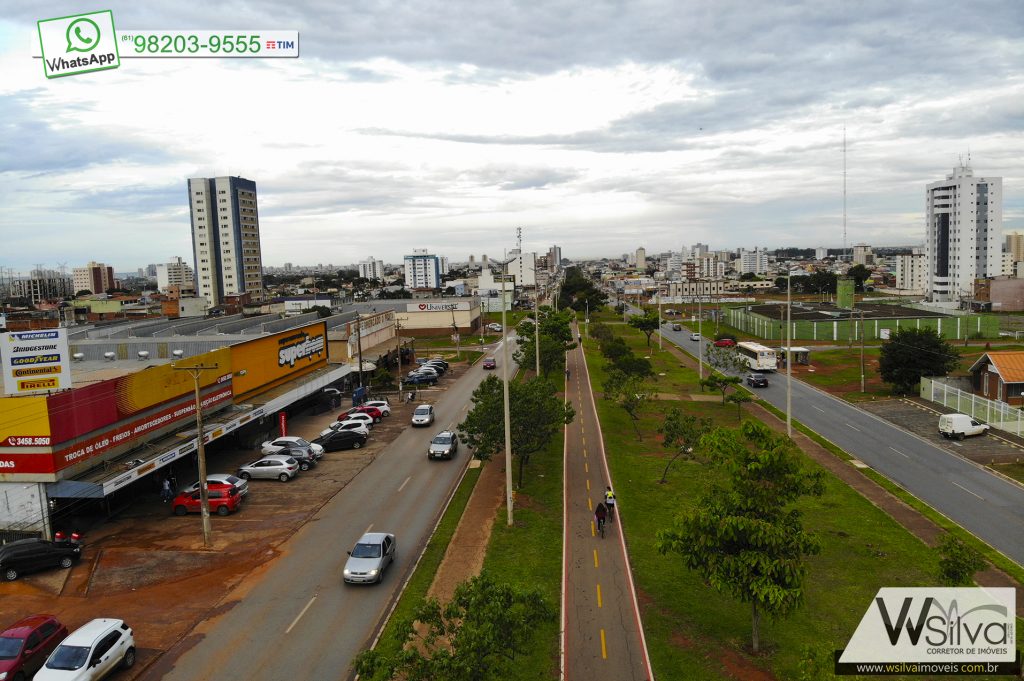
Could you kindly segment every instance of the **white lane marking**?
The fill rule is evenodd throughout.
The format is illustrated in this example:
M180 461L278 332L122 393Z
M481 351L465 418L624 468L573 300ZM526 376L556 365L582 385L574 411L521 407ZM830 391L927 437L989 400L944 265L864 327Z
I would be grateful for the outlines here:
M296 617L285 631L285 634L288 634L296 625L308 610L316 599L317 599L317 595L314 595Z
M954 485L980 499L983 500L985 499L979 495L956 482L955 481L951 481L953 485Z
M373 523L371 523L366 529L363 534L366 534L370 532L373 526Z
M398 492L401 492L407 484L411 479L411 476L408 476L402 484L398 489Z
M845 425L854 430L858 432L861 430L852 425L848 423L845 423Z
M815 405L811 405L812 407L816 409L820 412L824 413L826 411L821 408Z
M889 447L890 449L900 455L905 457L906 458L910 458L906 454L892 447Z

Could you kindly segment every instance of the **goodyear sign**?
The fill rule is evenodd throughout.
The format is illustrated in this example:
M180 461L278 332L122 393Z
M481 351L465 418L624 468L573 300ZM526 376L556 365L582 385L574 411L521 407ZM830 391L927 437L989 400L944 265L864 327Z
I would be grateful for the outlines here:
M72 388L72 379L70 371L70 356L66 328L51 329L0 334L0 360L3 372L4 390L8 396L32 394Z

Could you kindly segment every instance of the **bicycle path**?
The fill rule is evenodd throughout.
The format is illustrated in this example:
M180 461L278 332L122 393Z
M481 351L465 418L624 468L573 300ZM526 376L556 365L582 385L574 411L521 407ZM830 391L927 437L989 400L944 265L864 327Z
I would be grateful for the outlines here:
M574 422L566 427L564 461L564 515L562 637L562 679L568 681L654 681L643 632L618 506L613 522L608 522L604 538L598 535L593 522L595 505L602 500L606 485L614 486L608 473L601 431L582 348L567 353L567 366L570 372L565 395L577 414Z

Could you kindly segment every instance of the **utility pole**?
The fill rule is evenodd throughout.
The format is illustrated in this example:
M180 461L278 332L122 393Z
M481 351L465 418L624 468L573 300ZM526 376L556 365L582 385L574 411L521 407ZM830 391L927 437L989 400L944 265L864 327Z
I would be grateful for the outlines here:
M864 311L862 307L860 318L860 334L861 338L860 349L860 368L861 390L862 394L866 392L865 385L865 343L864 334L865 330L864 317Z
M507 266L510 261L506 259L501 263L503 272L501 305L502 313L502 356L503 378L503 404L505 451L507 523L510 528L513 523L512 465L511 429L510 424L509 371L508 346L506 315L506 299L505 294L507 274Z
M210 548L212 543L212 530L210 521L204 435L204 429L202 415L199 377L204 370L214 370L219 368L218 364L210 365L199 364L188 366L177 366L172 363L172 369L186 371L191 375L194 381L194 393L197 433L197 454L201 513L204 544L204 548Z
M787 436L792 438L792 347L791 302L791 272L787 270L787 306L786 321L788 341L786 351L787 383L786 406L786 414Z
M539 297L540 293L536 278L536 267L535 270L535 282L534 286L535 290L535 308L534 306L535 318L535 360L536 364L535 371L535 376L540 376L540 359L539 336L539 327L540 323L539 314Z
M699 338L698 343L698 357L699 379L703 381L703 350L704 340L702 334L702 299L698 294L698 334Z
M400 334L401 328L401 324L396 311L394 316L395 324L397 363L398 389L398 399L400 404L403 400L404 394L402 388L402 364L401 347L402 343Z
M661 325L662 325L662 313L661 294L660 286L657 293L658 299L658 318L659 324L658 328L659 342L659 350L663 350L663 337Z
M589 338L589 299L587 299L586 302L585 330L584 335Z

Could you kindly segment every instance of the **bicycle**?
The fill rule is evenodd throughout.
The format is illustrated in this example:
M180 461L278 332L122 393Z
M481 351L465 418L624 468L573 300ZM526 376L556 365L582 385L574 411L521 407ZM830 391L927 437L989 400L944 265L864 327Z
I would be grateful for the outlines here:
M605 534L605 530L606 520L603 518L597 518L596 520L598 532L599 532L602 539L604 538Z

